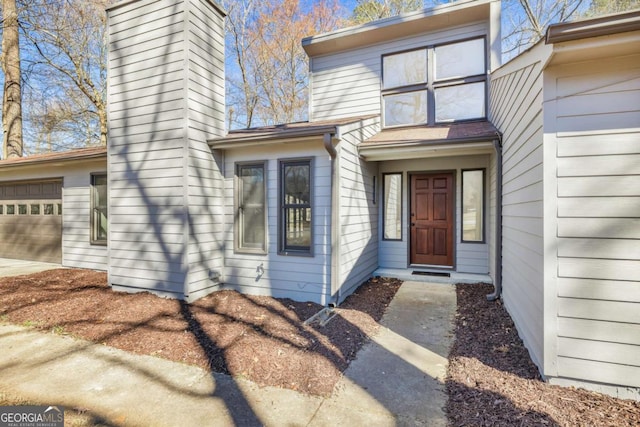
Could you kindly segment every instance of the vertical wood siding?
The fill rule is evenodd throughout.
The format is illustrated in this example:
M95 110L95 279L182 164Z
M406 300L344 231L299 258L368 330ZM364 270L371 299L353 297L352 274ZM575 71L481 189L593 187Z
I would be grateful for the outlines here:
M503 223L502 227L503 249L503 300L534 362L541 370L543 361L544 314L543 307L544 286L543 203L543 118L542 114L543 96L543 62L547 51L545 46L539 44L530 51L520 56L492 74L490 89L490 120L503 134Z
M557 162L557 323L557 377L640 388L640 54L625 57L553 68L548 71L550 92L546 97L556 113L549 128L555 143Z
M205 138L220 135L224 128L219 111L225 100L218 86L224 86L224 76L221 71L222 43L220 38L222 21L210 2L193 0L167 2L143 0L109 10L108 96L109 104L109 124L110 252L109 281L115 286L130 290L142 289L180 298L191 298L191 293L206 288L203 276L209 276L208 268L216 268L219 257L211 240L221 236L213 218L216 189L216 166L205 143ZM192 197L201 203L191 205ZM214 201L204 200L210 194ZM208 80L217 84L203 84Z
M359 143L374 135L380 129L377 120L370 124L350 130L344 133L339 144L340 205L339 210L340 222L339 227L340 245L339 260L340 264L339 268L340 300L352 293L360 284L371 276L378 266L378 221L380 185L378 175L378 164L373 162L366 162L360 158L357 149ZM374 176L376 180L376 200L374 205Z
M224 160L224 260L225 264L224 286L249 294L291 298L300 301L310 301L325 305L330 302L331 294L331 167L330 158L321 141L316 143L271 145L266 147L254 147L250 149L226 150ZM278 179L279 175L278 161L292 158L313 158L312 174L313 192L312 208L313 226L313 256L288 256L278 254L278 244L279 230L278 221L279 199ZM234 178L237 162L266 162L267 196L267 255L242 253L234 251L234 221L236 216L234 202Z
M381 78L381 58L383 54L406 50L450 41L456 39L476 37L487 34L488 23L478 23L441 31L433 32L419 36L392 41L354 50L312 58L311 67L310 92L314 95L310 98L310 120L323 120L373 114L380 114L381 104L380 96Z

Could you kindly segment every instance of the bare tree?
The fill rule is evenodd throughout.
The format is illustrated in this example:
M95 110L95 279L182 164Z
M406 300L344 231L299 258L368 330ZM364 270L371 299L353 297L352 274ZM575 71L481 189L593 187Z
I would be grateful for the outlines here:
M32 89L38 91L44 91L43 87L47 88L49 93L55 99L42 108L33 110L34 117L32 123L44 125L40 133L72 128L80 122L87 126L83 133L74 132L75 137L79 137L82 145L99 143L106 146L107 138L106 84L106 17L105 8L109 2L105 0L65 0L58 2L43 0L32 0L28 5L29 11L24 15L25 36L35 49L35 61L31 63ZM51 123L54 118L59 122L55 126ZM45 115L40 119L36 116L39 112Z
M313 2L306 10L299 0L267 0L261 1L242 0L228 2L227 8L229 12L227 27L228 52L232 61L227 78L228 116L230 128L236 125L249 127L258 124L270 124L290 122L306 119L307 113L308 59L301 46L301 39L306 36L335 29L340 21L339 4L334 0L324 0Z
M358 0L353 12L351 20L356 24L360 24L383 18L395 16L405 12L415 11L424 7L424 0ZM440 3L436 1L432 3Z
M227 86L228 120L230 128L236 125L243 127L251 127L253 123L255 110L258 103L257 83L255 77L261 73L261 64L256 63L250 53L256 42L249 29L255 19L259 7L254 0L230 0L225 2L228 15L226 20L227 42L226 47L227 57L231 62L233 69L227 71Z
M592 0L587 10L584 14L585 17L590 17L613 13L617 13L640 8L640 0Z
M503 58L509 59L525 50L543 38L547 27L551 24L568 21L577 17L580 11L586 7L586 0L510 0L503 3L503 20L502 24L503 32Z
M301 45L301 39L314 34L335 29L339 23L337 1L323 0L314 2L311 10L307 12L303 11L299 0L287 0L277 1L264 1L265 9L258 18L255 28L257 42L254 51L257 63L262 64L262 72L259 77L260 99L257 110L263 123L274 124L304 120L308 113L308 59Z
M22 102L19 33L18 14L15 0L3 0L2 6L3 22L2 51L2 67L5 77L2 114L3 132L3 158L22 157L23 153L22 120Z

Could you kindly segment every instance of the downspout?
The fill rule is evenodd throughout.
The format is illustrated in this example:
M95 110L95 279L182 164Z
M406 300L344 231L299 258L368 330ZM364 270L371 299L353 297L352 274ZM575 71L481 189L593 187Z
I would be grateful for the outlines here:
M501 297L502 289L502 185L503 179L502 174L503 170L502 157L502 134L497 131L496 136L497 137L493 142L496 155L496 241L495 269L494 286L494 292L486 297L488 301L495 301Z
M331 159L331 280L331 299L330 306L337 306L340 302L341 290L339 286L339 265L340 255L339 251L340 247L339 236L339 207L340 203L339 194L339 170L337 165L338 161L337 152L336 148L333 144L333 138L334 134L328 132L324 134L324 146Z

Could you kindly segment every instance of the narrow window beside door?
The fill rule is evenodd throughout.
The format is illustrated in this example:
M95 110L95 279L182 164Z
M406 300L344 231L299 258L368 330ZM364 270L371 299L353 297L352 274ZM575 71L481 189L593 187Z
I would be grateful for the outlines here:
M465 242L484 242L484 170L462 170L462 177L462 240Z
M108 220L107 189L107 178L106 174L91 174L91 235L90 240L92 244L97 244L106 245L107 241ZM58 204L59 214L61 213L61 205Z
M386 240L402 240L402 174L398 173L384 174L383 189L384 194L383 205L383 238Z

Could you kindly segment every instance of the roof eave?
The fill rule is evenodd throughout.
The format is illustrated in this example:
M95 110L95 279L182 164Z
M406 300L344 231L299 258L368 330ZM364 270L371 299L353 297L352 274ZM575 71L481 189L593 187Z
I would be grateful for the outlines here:
M361 144L358 148L359 155L368 161L402 160L402 159L468 155L481 154L487 154L493 151L495 136L486 137L451 139L446 139L423 141L415 141L399 143L381 143L367 145Z
M640 10L616 14L580 21L554 24L549 26L546 33L545 44L551 44L610 35L633 31L640 30Z
M390 38L405 37L450 26L487 19L491 14L490 5L493 0L463 0L436 6L418 11L405 14L331 32L308 37L302 39L302 45L309 57L351 49L384 41Z
M107 158L107 153L105 151L97 153L72 155L68 157L40 158L36 158L32 159L28 157L24 158L24 160L6 163L0 162L0 169L10 169L15 168L35 166L57 164L65 164L70 162L95 160L104 158L105 162Z
M284 143L297 143L314 141L323 138L325 134L330 133L336 135L338 131L337 126L326 126L324 127L318 127L311 129L291 130L279 132L261 133L254 135L250 135L239 137L229 137L212 139L207 142L211 149L224 149L239 148L260 145L268 145Z

